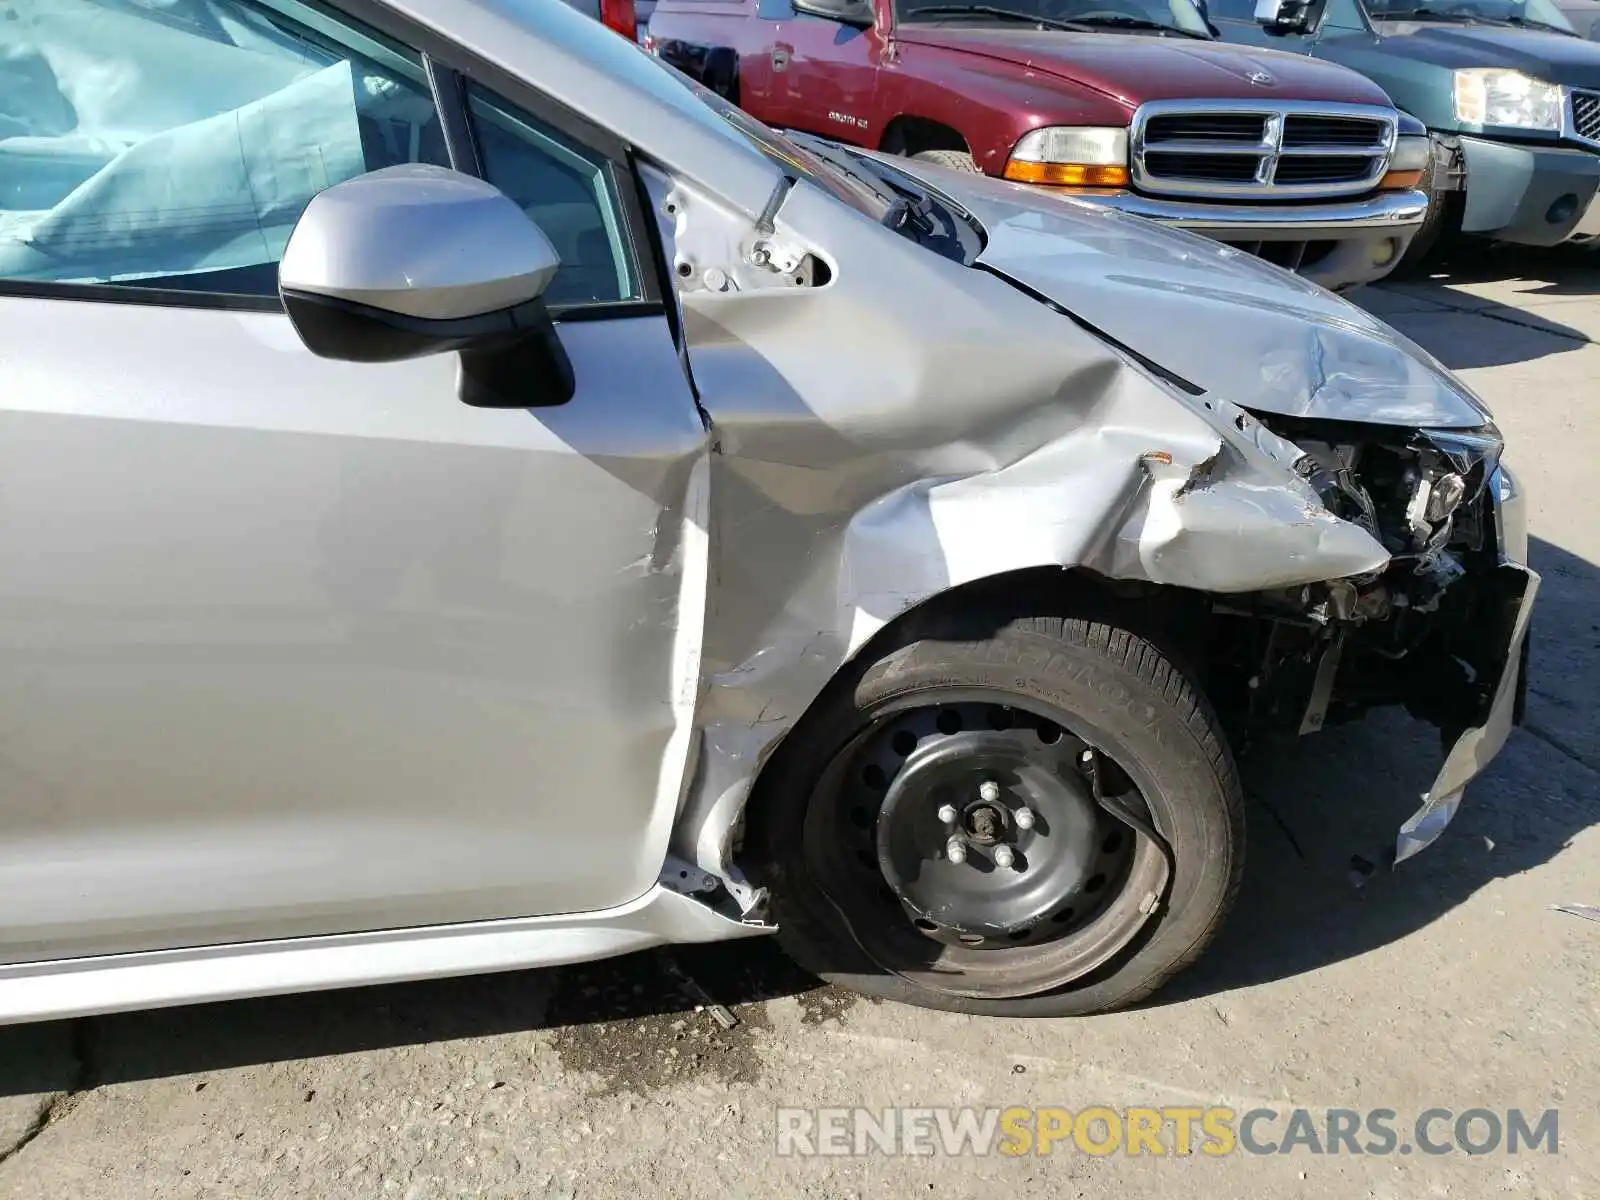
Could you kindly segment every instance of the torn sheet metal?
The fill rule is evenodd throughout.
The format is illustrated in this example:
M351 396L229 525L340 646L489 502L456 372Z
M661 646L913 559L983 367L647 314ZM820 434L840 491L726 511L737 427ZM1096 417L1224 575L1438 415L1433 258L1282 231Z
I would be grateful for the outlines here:
M932 254L908 254L906 241L867 217L848 213L804 181L790 189L776 215L775 234L824 269L827 285L809 288L750 266L748 224L691 185L651 173L650 184L664 239L684 279L702 281L711 269L737 284L721 291L694 285L679 292L690 370L714 436L710 508L712 597L707 613L699 772L680 826L678 852L715 874L729 876L729 839L759 765L843 663L879 628L909 608L960 583L1034 566L1080 566L1109 577L1221 592L1253 592L1381 569L1389 555L1365 530L1335 517L1291 467L1301 453L1221 396L1195 397L1153 376L1006 280ZM907 304L907 295L940 295L939 305Z

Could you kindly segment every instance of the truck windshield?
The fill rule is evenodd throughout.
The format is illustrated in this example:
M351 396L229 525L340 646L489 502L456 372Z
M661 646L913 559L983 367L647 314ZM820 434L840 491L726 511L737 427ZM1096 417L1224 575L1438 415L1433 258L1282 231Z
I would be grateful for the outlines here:
M893 0L897 23L960 21L973 23L1031 25L1037 28L1090 32L1148 33L1210 39L1214 34L1201 8L1192 0L1000 0L996 3L963 3L958 0Z
M1365 0L1367 11L1373 21L1430 21L1519 26L1548 30L1576 36L1576 30L1552 0Z

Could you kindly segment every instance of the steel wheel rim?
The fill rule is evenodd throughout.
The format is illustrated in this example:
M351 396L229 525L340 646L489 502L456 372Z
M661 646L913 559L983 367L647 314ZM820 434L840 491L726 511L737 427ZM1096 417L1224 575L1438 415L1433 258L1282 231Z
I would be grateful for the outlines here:
M1149 807L1103 732L1030 700L1025 708L1010 694L982 689L951 689L889 704L827 764L808 810L801 848L807 870L865 953L882 969L929 989L962 996L1012 998L1050 991L1083 979L1133 941L1154 914L1170 878L1170 851L1149 819ZM951 826L938 811L944 802L958 807L958 828L968 849L965 863L926 854ZM1090 775L1097 770L1103 785L1113 777L1117 801L1145 827L1138 831L1098 803ZM1025 806L1035 813L1033 828L1018 829L1017 811ZM1011 867L996 863L995 847L1011 847ZM999 809L988 822L977 819L985 808ZM983 782L998 785L986 798Z

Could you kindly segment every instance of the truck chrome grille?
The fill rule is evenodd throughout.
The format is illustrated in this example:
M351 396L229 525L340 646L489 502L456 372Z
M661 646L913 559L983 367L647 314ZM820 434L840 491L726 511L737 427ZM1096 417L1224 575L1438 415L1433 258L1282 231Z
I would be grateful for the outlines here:
M1371 160L1364 156L1285 157L1278 164L1274 180L1278 184L1316 184L1337 183L1366 178L1371 168Z
M1573 90L1570 95L1569 107L1572 132L1577 139L1600 145L1600 92L1581 90Z
M1383 144L1388 133L1382 121L1366 118L1322 117L1291 113L1285 117L1283 144L1286 149L1310 146L1337 146L1361 149Z
M1184 101L1151 101L1137 110L1130 134L1132 180L1136 189L1154 195L1213 196L1219 199L1247 196L1263 199L1323 198L1358 194L1372 189L1383 175L1395 143L1398 122L1394 113L1379 107L1314 102ZM1600 127L1600 94L1596 94L1596 124Z
M1145 143L1153 146L1163 142L1210 141L1222 143L1255 142L1260 140L1265 129L1265 115L1227 114L1170 113L1152 115L1145 127Z
M1146 170L1153 176L1164 179L1198 179L1246 184L1254 182L1258 167L1257 160L1252 156L1223 154L1167 153L1152 149L1146 152L1144 160Z

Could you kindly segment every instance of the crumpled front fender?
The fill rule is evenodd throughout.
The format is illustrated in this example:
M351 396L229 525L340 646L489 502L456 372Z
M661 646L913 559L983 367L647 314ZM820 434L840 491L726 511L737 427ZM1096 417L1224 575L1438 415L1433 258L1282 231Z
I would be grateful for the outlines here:
M1300 452L1221 397L1192 395L1136 365L1053 309L994 274L938 257L800 183L784 198L772 230L750 229L694 187L652 175L653 198L678 270L687 359L712 437L709 525L711 583L702 653L698 767L677 824L676 852L737 884L729 859L730 835L760 764L853 653L883 624L953 587L992 575L1037 566L1085 567L1108 577L1224 592L1245 592L1366 572L1383 566L1388 555L1363 529L1334 517L1291 467ZM784 263L784 279L767 280L747 267L752 257ZM824 286L794 286L792 279L831 276Z

